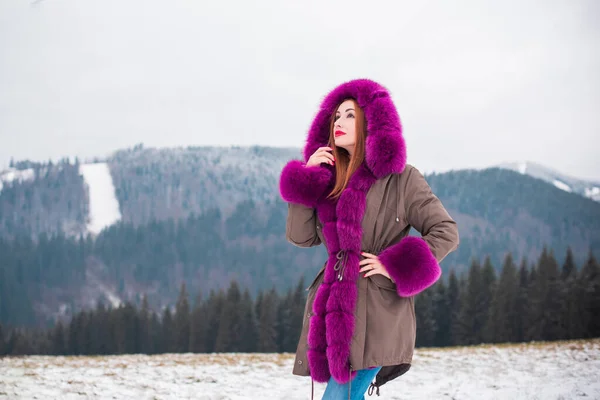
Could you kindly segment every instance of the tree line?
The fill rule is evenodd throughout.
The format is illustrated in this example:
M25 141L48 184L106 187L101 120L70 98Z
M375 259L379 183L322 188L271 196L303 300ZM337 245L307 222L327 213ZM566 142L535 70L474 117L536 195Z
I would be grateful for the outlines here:
M153 354L173 352L295 352L301 329L306 297L305 282L301 278L296 286L281 294L274 289L260 291L253 299L247 289L242 292L237 281L232 281L227 290L213 290L204 299L199 293L192 306L185 284L181 286L177 305L156 312L151 310L145 297L139 308L128 302L115 308L99 304L95 309L78 312L68 323L60 321L49 329L18 328L8 329L0 326L0 355L40 354L77 355L139 353ZM568 250L561 267L551 250L544 249L537 262L531 265L523 258L518 268L510 253L506 255L498 277L489 256L482 263L474 258L468 271L459 277L452 270L448 276L417 296L415 302L417 325L417 346L444 346L600 337L600 266L591 251L581 269L576 267L572 251Z
M284 235L287 210L281 201L268 205L244 201L227 217L216 209L178 221L173 220L159 221L136 227L130 223L115 224L94 238L90 236L73 238L59 232L55 235L40 234L35 241L25 234L11 239L0 238L0 324L15 326L19 325L42 326L48 323L46 315L34 312L35 306L43 302L42 293L50 293L54 296L50 307L58 308L58 304L69 304L69 313L78 306L77 297L81 287L88 283L87 274L91 273L102 278L109 285L116 288L116 295L125 302L130 301L138 305L141 301L139 287L150 288L159 285L151 293L148 289L148 303L175 304L180 283L185 282L190 293L209 293L211 289L227 289L232 280L243 283L253 298L274 286L286 290L293 286L307 271L306 266L320 264L326 255L325 248L301 249L286 242Z

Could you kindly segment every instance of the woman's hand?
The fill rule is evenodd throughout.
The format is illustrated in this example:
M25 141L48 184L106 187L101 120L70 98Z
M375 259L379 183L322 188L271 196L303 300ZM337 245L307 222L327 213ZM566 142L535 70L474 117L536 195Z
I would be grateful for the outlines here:
M375 274L380 274L384 276L393 281L386 269L384 265L380 262L377 256L366 252L361 252L365 259L359 262L359 266L364 266L358 271L361 273L366 272L364 278L368 277Z
M310 157L306 164L306 167L319 165L323 163L327 163L334 166L335 160L334 155L327 151L333 151L333 149L329 147L319 147Z

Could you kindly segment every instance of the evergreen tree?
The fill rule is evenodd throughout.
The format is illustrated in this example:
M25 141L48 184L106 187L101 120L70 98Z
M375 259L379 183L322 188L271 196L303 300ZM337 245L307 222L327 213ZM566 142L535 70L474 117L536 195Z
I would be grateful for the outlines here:
M90 311L81 311L81 325L77 337L78 343L78 347L80 350L80 354L87 355L93 354L92 327L92 319L93 313Z
M479 337L479 342L488 342L490 339L490 331L487 325L490 320L490 310L491 304L496 288L496 274L495 269L492 264L489 254L485 259L483 268L481 272L482 276L482 290L480 307L478 316L476 318L483 323L483 329Z
M139 321L140 331L139 342L140 352L144 354L153 354L153 349L151 331L152 333L151 316L152 312L149 305L148 300L146 295L144 294L142 298L142 302L141 309L139 313Z
M576 269L573 255L570 245L567 249L566 258L561 271L561 278L564 282L565 281L574 273L576 273Z
M561 316L560 320L563 326L564 336L565 339L574 339L583 337L584 328L582 323L583 319L581 303L581 293L583 292L580 281L578 278L577 269L574 262L572 253L570 248L569 248L561 270L561 291L560 295L561 301Z
M158 348L158 353L170 353L174 351L174 340L172 330L173 332L173 317L170 309L167 305L163 312L161 324L161 339Z
M582 306L582 320L584 337L596 337L600 336L600 304L600 267L592 252L590 251L587 259L581 271L581 275L580 283L583 290L581 294Z
M289 347L289 342L291 327L291 311L292 297L293 293L289 290L284 298L279 302L277 312L277 325L276 323L277 331L277 347L279 352L284 352L285 348Z
M541 306L540 306L542 294L539 293L541 284L538 280L538 271L539 265L532 264L531 268L529 270L527 293L528 305L526 323L527 326L524 332L524 337L525 341L537 340L541 340L540 323L541 318L540 313ZM540 256L540 260L547 257L546 250L544 247L542 254Z
M136 310L130 302L121 305L112 313L113 321L113 325L115 333L117 352L119 354L124 354L139 353L139 323Z
M34 353L32 354L47 355L52 355L52 333L51 329L37 329L34 335L35 340Z
M237 281L231 281L222 309L219 321L219 326L215 344L215 352L239 352L241 347L241 335L243 334L240 329L240 309L241 295Z
M536 275L531 287L532 289L529 297L530 303L530 325L528 335L528 340L556 340L562 337L561 323L559 319L561 314L559 281L559 272L558 265L552 252L548 252L547 248L544 248L538 262L537 271Z
M190 331L190 336L189 351L195 353L201 353L206 352L206 328L207 322L204 317L207 313L206 308L202 301L202 296L198 293L191 316Z
M240 332L242 332L240 347L240 351L245 352L255 352L257 348L258 335L256 318L254 311L253 303L248 290L245 290L240 305Z
M7 338L5 342L5 351L4 351L6 355L17 355L17 352L14 350L17 348L18 334L18 329L13 328L9 333Z
M458 317L460 314L460 285L459 281L456 276L454 270L451 270L449 275L448 282L448 291L447 289L448 304L450 311L450 322L449 326L450 330L449 335L449 345L453 345L457 343L457 334L456 330L457 324L456 322Z
M5 350L6 352L5 336L2 325L0 323L0 356L6 355Z
M97 308L93 314L91 338L93 349L93 354L113 354L115 347L113 331L111 333L111 320L110 315L111 311L107 310L103 302L99 302Z
M285 348L284 351L289 352L295 352L299 341L303 325L304 312L306 304L305 285L303 276L298 283L291 298L290 324L289 337L285 344Z
M268 353L277 352L277 310L279 301L278 296L274 288L263 296L260 305L260 314L258 318L258 351Z
M51 354L56 355L63 355L67 354L67 343L65 335L65 329L63 323L59 320L55 325L52 331L52 349Z
M156 354L162 351L162 325L157 314L152 311L150 319L150 333L149 331L150 341L151 344L150 349L151 349L150 354Z
M482 311L482 301L483 285L480 263L474 259L471 264L464 290L461 290L460 303L460 313L456 321L456 344L461 345L477 344L481 342L482 331L484 327L485 320L481 317Z
M531 267L529 268L528 285L529 288L533 288L536 280L538 266L532 263Z
M555 340L564 339L566 334L564 324L561 320L561 313L563 308L561 295L562 285L560 278L560 268L552 250L551 249L547 260L548 262L546 272L548 279L548 289L547 296L545 300L545 321L544 336L545 340Z
M29 342L29 338L23 330L19 329L14 329L9 340L9 355L18 356L29 354L31 346Z
M428 346L433 346L436 335L437 326L435 318L435 312L433 307L434 303L434 298L435 290L433 287L428 290L424 290L415 296L415 313L417 326L416 333L416 346L421 347Z
M512 255L508 253L504 261L500 279L491 304L488 322L488 339L492 342L511 342L516 340L517 335L516 331L517 325L516 304L518 297L519 284L516 266L513 261Z
M305 304L304 285L304 280L302 277L295 288L290 288L285 297L279 303L277 320L278 346L280 352L294 352L297 346L302 328L303 322Z
M264 296L263 291L259 291L259 292L255 301L255 314L257 318L257 322L260 317L261 313L261 308Z
M79 344L81 344L79 338L80 337L83 324L83 317L81 313L77 313L71 320L69 325L68 340L68 354L73 355L78 355L83 354Z
M221 291L215 293L212 289L211 291L206 306L207 310L206 317L206 351L210 353L215 351L215 347L217 339L218 331L220 327L220 319L225 300L223 292Z
M529 304L528 299L529 287L528 289L529 281L529 275L528 264L526 258L523 258L519 269L519 281L517 293L517 300L515 306L516 323L515 334L516 335L515 340L522 343L525 339L525 334L528 329L528 316Z
M188 296L185 283L182 283L180 290L179 297L177 301L174 319L174 333L173 331L174 349L175 352L187 352L189 348L190 326L190 309L188 300Z
M433 290L432 299L433 310L435 325L435 336L432 345L437 346L447 346L451 344L451 337L452 315L453 311L451 307L451 300L449 290L444 283L443 280L439 280L430 290Z

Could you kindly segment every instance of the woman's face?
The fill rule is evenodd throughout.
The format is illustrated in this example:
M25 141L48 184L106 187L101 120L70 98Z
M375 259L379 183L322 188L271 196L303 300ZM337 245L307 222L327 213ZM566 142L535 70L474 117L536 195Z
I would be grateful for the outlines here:
M335 115L335 119L333 128L334 134L335 146L346 149L352 156L355 145L356 137L356 129L355 118L356 114L353 100L345 100L338 108Z

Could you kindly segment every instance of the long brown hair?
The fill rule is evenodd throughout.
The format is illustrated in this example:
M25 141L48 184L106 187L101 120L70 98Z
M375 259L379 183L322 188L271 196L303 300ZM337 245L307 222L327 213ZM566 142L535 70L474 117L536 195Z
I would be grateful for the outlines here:
M365 157L365 146L367 131L367 124L365 119L363 110L358 105L354 99L345 99L353 102L355 111L355 129L356 135L354 152L351 158L346 149L336 147L335 142L334 129L336 112L339 105L334 110L331 117L329 139L328 146L332 148L335 161L335 167L336 175L334 188L327 198L337 199L345 188L354 172L359 168Z

